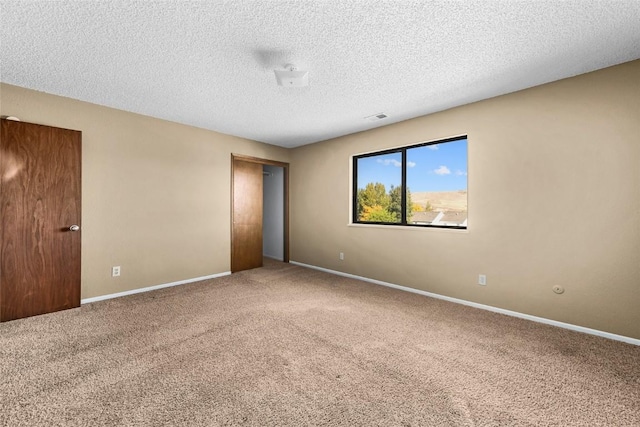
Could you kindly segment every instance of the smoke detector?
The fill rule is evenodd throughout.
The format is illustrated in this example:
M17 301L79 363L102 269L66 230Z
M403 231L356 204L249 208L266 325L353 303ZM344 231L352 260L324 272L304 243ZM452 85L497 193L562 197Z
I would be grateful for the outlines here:
M308 71L299 71L295 65L291 64L285 65L285 70L274 70L277 82L279 86L288 87L303 87L308 86Z

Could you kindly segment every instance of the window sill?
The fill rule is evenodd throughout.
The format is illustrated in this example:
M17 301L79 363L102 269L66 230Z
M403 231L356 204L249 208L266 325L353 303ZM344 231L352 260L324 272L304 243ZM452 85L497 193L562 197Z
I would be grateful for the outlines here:
M422 231L454 233L469 234L469 228L464 229L454 228L440 227L418 226L395 225L375 224L369 224L348 222L347 227L364 228L380 228L394 230L410 230L415 231L417 230Z

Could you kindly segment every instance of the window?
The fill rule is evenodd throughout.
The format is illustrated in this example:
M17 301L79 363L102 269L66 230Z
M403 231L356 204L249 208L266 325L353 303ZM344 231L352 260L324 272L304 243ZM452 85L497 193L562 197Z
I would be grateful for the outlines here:
M453 138L360 155L353 158L353 223L395 225L437 227L467 229L467 136Z

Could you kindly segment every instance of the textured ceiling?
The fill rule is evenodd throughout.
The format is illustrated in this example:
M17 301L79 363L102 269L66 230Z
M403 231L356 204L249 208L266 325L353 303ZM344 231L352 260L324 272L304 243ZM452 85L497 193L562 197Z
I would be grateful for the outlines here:
M376 127L640 58L640 0L514 1L348 1L342 0L310 1L54 1L0 1L1 38L1 81L11 84L287 147L302 145ZM282 68L287 62L309 71L309 86L304 88L277 87L273 70ZM363 118L382 112L390 117L374 123Z

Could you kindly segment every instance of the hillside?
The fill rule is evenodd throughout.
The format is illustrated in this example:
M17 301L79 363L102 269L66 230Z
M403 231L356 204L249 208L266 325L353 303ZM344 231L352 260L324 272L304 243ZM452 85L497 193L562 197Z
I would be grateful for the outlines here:
M419 204L424 207L428 200L435 211L467 211L467 191L450 191L448 192L411 192L411 197L414 204Z

